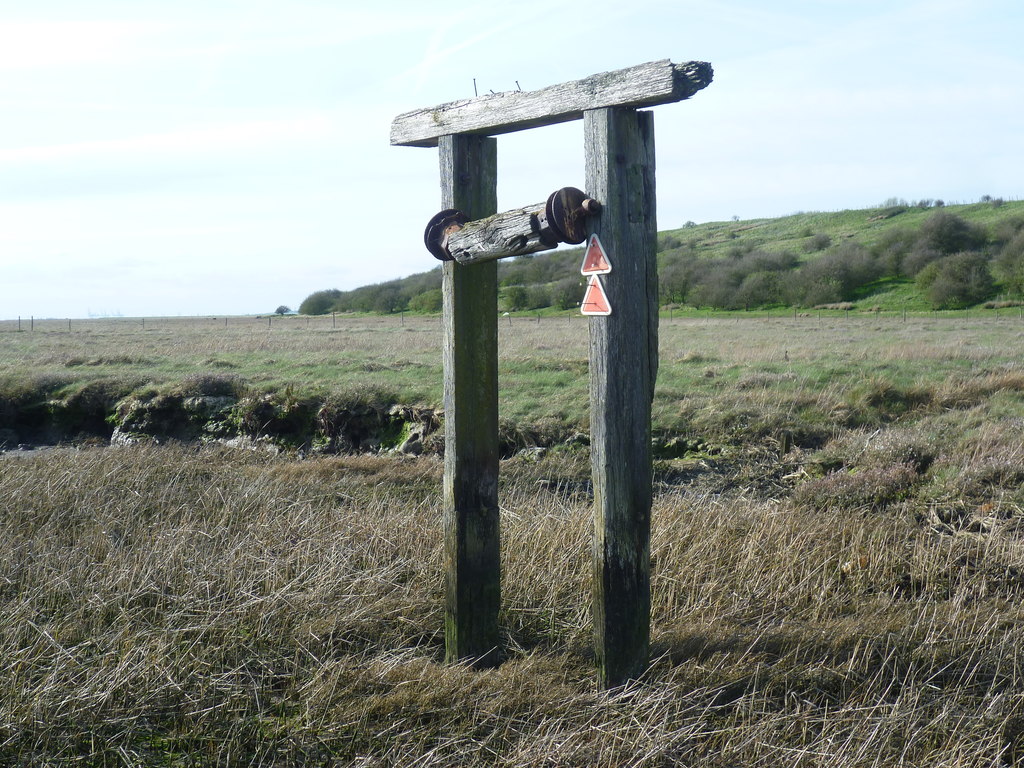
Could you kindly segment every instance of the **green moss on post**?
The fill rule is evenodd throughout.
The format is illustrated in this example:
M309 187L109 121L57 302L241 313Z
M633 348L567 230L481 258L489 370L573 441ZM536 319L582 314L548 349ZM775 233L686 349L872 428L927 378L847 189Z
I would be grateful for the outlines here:
M446 262L443 269L444 336L443 343L445 432L444 512L446 583L446 656L449 661L470 660L482 665L495 663L500 659L498 623L500 600L500 568L498 486L497 351L497 262L469 265ZM496 140L472 135L443 136L439 144L443 208L458 208L471 219L483 218L496 212Z

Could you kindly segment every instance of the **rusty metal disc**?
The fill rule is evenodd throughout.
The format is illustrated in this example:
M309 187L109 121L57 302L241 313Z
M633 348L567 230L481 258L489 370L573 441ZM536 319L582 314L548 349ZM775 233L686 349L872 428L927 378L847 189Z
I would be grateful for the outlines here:
M548 224L561 241L570 244L581 244L587 239L586 222L587 213L582 206L587 197L585 193L575 187L564 187L551 194L547 200L545 212Z
M443 261L450 261L454 258L447 251L447 239L451 232L456 231L469 221L468 217L457 209L446 209L437 214L429 221L424 233L424 243L428 251L437 259Z

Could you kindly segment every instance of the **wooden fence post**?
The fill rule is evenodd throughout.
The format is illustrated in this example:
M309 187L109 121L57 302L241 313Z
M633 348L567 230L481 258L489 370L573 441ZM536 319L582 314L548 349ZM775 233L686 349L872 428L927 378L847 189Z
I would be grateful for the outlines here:
M650 515L652 500L651 407L657 367L657 291L653 113L624 108L606 108L584 112L587 194L603 203L602 215L591 220L614 269L602 277L612 313L590 318L591 451L595 501L595 527L593 545L593 612L599 684L603 688L615 687L641 674L648 665L650 622Z
M472 660L483 666L500 661L500 638L498 628L500 592L499 508L498 504L497 261L464 266L450 260L443 265L443 336L445 447L443 501L446 590L445 638L447 660ZM476 135L457 134L439 138L442 208L456 208L473 218L483 218L496 212L497 155L495 139Z

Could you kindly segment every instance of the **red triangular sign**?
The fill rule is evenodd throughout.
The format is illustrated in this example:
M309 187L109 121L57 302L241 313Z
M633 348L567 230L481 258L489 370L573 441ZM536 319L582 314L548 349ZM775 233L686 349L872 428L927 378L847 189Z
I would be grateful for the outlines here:
M607 255L596 234L591 234L581 269L581 273L585 275L608 274L612 268Z
M581 306L581 314L588 315L606 316L611 314L611 307L601 281L597 275L591 275L588 280L586 291Z

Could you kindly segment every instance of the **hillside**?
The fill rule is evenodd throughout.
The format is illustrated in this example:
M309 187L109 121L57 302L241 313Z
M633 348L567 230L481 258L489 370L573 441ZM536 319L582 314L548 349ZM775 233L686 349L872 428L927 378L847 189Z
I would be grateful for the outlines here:
M1024 202L985 198L977 203L945 206L941 201L924 200L911 203L893 199L876 208L825 213L799 213L784 217L694 224L658 233L658 254L661 304L731 310L786 306L801 307L834 306L916 310L969 308L986 302L1019 300L1024 294ZM582 282L578 272L581 249L561 249L499 263L500 308L507 311L574 308L582 296ZM320 290L307 297L299 308L303 314L353 311L391 313L400 311L435 312L441 309L440 268L428 272L348 291Z

